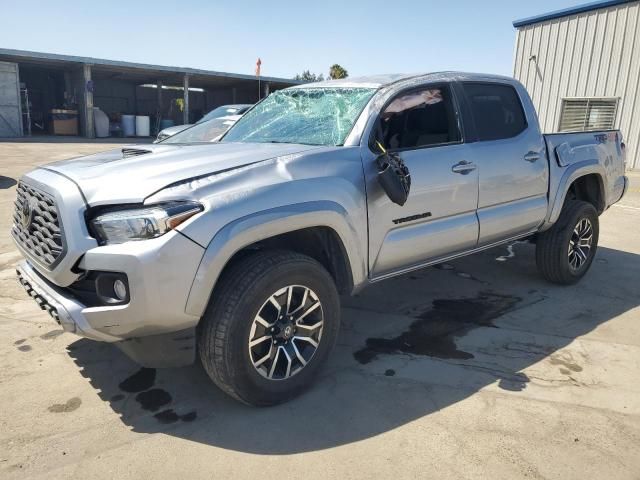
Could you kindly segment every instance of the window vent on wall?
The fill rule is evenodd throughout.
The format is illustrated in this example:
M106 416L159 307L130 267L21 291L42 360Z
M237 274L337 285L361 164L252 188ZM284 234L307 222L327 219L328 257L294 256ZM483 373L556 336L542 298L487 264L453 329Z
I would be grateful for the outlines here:
M583 98L581 99L562 99L562 108L559 129L560 132L572 132L596 130L608 130L614 128L616 118L618 98Z

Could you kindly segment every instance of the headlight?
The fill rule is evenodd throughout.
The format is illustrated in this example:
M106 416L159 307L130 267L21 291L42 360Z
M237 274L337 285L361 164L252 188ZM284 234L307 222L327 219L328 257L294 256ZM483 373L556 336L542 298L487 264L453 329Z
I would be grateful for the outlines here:
M91 220L92 229L102 243L117 244L126 242L156 238L175 228L189 218L203 210L202 205L194 202L175 202L140 209L124 210L108 212L100 215Z

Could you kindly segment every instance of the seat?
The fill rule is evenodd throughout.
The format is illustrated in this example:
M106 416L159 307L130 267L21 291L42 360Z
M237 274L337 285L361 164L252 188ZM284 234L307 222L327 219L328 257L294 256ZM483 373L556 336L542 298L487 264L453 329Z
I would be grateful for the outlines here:
M403 141L403 148L408 148L424 146L449 142L449 131L445 106L443 101L439 103L425 106L411 110L408 115L406 132Z

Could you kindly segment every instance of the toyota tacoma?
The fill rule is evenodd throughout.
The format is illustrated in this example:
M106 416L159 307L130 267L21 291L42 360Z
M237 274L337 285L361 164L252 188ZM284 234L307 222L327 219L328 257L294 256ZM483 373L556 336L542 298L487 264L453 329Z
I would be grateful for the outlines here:
M542 134L531 99L522 84L508 77L449 72L410 76L390 75L307 84L277 91L249 110L222 138L212 138L205 121L154 145L139 145L42 166L24 175L18 184L12 236L24 259L17 268L18 279L29 294L67 331L97 341L112 342L142 365L152 367L187 365L199 358L209 376L224 392L250 405L268 405L284 401L300 393L313 380L335 344L340 322L340 294L353 294L372 283L519 239L535 241L537 267L544 278L563 286L578 281L590 268L598 245L599 215L622 197L627 187L624 142L619 130Z

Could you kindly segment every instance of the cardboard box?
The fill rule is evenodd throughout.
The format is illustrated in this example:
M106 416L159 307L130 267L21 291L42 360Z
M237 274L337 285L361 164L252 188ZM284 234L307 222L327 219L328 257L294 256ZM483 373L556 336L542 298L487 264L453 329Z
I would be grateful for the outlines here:
M78 120L77 111L71 110L54 109L50 111L51 117L51 133L55 135L78 135Z

